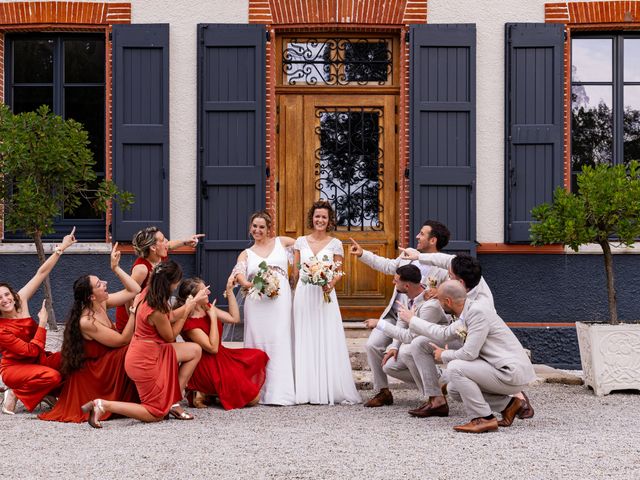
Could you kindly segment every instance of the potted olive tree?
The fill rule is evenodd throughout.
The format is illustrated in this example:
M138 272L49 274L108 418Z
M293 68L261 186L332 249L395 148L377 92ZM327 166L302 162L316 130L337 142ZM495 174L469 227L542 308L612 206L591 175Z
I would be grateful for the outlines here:
M532 245L563 243L576 252L584 244L598 244L602 249L606 277L609 313L609 324L576 322L576 326L585 384L592 387L596 395L605 395L613 390L628 389L640 389L640 323L621 323L618 318L613 262L612 245L632 247L640 235L640 164L634 161L627 164L586 166L577 177L578 192L574 193L559 188L555 191L553 203L540 205L533 209L531 216L540 223L532 223L531 228Z
M34 112L13 114L7 106L0 104L0 211L3 215L5 228L10 231L22 231L34 240L38 258L41 264L45 261L43 237L54 232L53 221L63 212L72 213L80 206L83 199L89 199L97 212L105 212L111 199L115 200L126 210L134 200L132 194L120 191L111 181L103 181L96 187L91 187L97 178L93 168L95 161L89 146L88 135L81 124L71 119L66 120L50 112L48 107L43 105ZM44 284L49 316L49 328L57 329L53 309L50 283L48 277Z

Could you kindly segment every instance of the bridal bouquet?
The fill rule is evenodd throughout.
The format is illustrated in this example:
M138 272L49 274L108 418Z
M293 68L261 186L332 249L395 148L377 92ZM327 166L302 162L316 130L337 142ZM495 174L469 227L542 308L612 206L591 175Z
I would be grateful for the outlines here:
M262 299L263 296L273 299L279 295L280 281L273 268L267 265L266 261L262 261L258 267L258 271L252 279L252 286L244 291L245 295L254 299Z
M321 260L316 257L312 257L310 260L299 265L300 271L300 278L303 284L309 284L323 287L331 282L334 278L342 276L344 274L340 269L342 262L333 262L325 255ZM324 301L328 303L332 301L328 292L323 292Z

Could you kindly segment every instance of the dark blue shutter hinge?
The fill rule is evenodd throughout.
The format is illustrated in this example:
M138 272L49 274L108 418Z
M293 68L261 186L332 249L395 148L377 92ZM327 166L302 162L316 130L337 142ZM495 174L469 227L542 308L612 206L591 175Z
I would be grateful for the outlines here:
M112 41L113 37L113 32L109 32L108 36L108 40L111 41Z
M207 184L206 180L202 180L201 183L201 195L203 199L208 199L208 191Z
M269 178L270 176L270 168L268 165L266 168L266 177Z
M410 179L410 170L407 166L407 168L405 168L404 175L406 179Z
M410 33L408 30L405 35L405 42L409 43L410 41Z
M271 39L270 31L268 30L266 30L266 40L268 43Z

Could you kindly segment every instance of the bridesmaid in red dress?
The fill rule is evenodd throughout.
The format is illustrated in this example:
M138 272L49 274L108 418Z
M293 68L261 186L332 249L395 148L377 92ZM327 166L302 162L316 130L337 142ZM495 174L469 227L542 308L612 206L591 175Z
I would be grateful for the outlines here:
M109 400L116 400L128 402L138 402L138 396L134 384L126 374L124 366L127 347L132 337L135 322L133 315L122 333L116 332L107 314L108 309L132 300L140 291L140 287L119 265L121 254L117 249L117 242L112 250L110 259L111 269L126 288L110 295L107 291L107 283L92 275L85 275L77 279L74 284L74 303L65 324L64 339L62 347L62 365L61 372L67 377L58 401L53 409L38 416L43 420L80 423L88 420L88 414L81 411L81 406L91 399L98 397ZM106 414L103 419L109 418Z
M132 267L131 276L140 286L143 290L146 286L151 272L154 266L163 261L168 260L168 251L183 246L197 246L199 239L205 234L194 234L189 239L173 241L167 240L163 233L155 226L151 226L143 229L135 234L132 241L132 245L138 257ZM128 321L131 302L129 302L125 305L119 306L116 310L116 329L119 333L123 331Z
M194 418L184 411L179 403L183 396L183 392L201 356L201 349L199 345L187 342L175 343L175 339L180 332L187 317L190 316L197 303L208 297L208 289L201 290L195 297L187 299L185 305L173 312L173 318L169 318L171 311L169 304L170 295L177 287L182 277L182 271L179 265L171 260L159 264L154 267L148 286L141 294L142 300L136 307L135 330L125 358L125 372L134 381L142 404L96 399L82 406L82 411L89 414L88 423L95 428L102 428L100 421L104 413L113 413L147 422L161 421L167 414L182 420L190 420Z
M28 303L58 261L63 252L76 241L74 227L70 234L64 237L63 241L40 267L31 280L17 292L8 283L0 282L0 353L2 357L0 364L0 375L8 388L4 394L2 412L6 414L14 414L17 400L22 401L28 411L32 411L46 396L61 384L62 378L59 371L61 358L59 351L53 354L45 351L47 315L43 307L38 315L40 323L36 324L30 315ZM55 398L47 397L47 403L55 403Z
M202 356L187 386L188 390L194 391L192 404L198 408L205 408L205 395L217 395L221 405L226 410L255 405L259 401L261 389L264 383L266 366L269 356L261 350L252 348L232 349L224 347L221 342L222 323L239 323L240 317L238 305L233 292L233 280L229 280L226 287L226 296L229 302L229 313L209 304L205 298L198 303L182 329L182 336L188 341L197 343L203 350ZM195 278L184 280L179 289L176 306L180 307L191 296L195 296L207 288L202 280Z

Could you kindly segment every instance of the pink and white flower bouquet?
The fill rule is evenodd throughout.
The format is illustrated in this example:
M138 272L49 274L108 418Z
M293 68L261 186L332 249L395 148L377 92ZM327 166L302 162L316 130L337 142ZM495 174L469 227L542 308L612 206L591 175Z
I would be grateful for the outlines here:
M299 265L301 283L323 287L329 284L333 279L344 275L341 269L342 262L333 262L325 255L321 260L316 257L312 257L309 261L303 262ZM323 291L324 302L331 302L330 294Z

